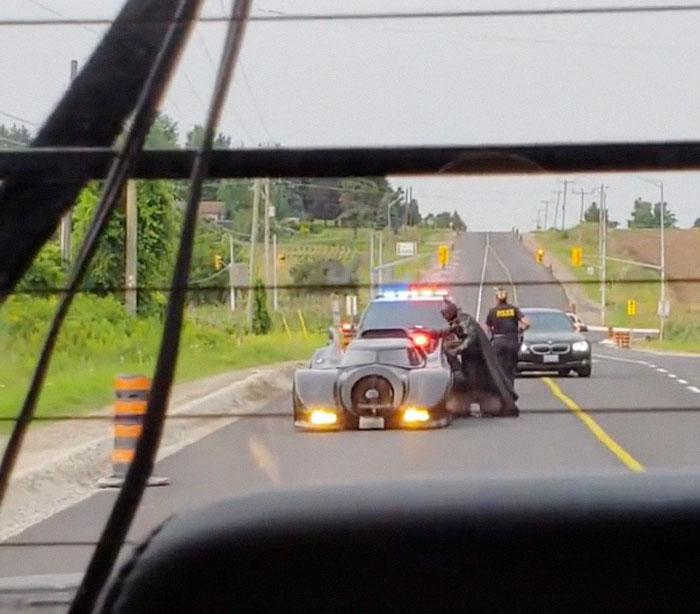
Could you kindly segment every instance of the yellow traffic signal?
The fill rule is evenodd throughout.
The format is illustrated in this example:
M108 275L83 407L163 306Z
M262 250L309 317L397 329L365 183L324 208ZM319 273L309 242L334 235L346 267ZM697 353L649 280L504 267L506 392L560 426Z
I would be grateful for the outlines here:
M582 247L571 247L571 262L572 266L581 266L582 262Z
M636 315L636 300L632 299L628 299L627 302L627 314L628 316L632 316Z
M545 252L543 247L542 249L541 247L536 250L536 261L539 262L543 262Z
M214 257L214 267L217 271L221 269L223 266L223 260L221 255L217 254Z
M440 265L444 268L448 262L449 258L449 247L443 244L438 246L438 261Z

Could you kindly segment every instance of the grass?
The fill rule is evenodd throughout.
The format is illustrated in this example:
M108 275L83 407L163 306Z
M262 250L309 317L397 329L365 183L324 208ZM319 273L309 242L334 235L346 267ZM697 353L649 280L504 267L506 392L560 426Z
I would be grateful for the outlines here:
M607 321L614 326L632 326L638 328L657 328L659 323L656 312L659 295L659 274L655 271L637 266L609 261L607 265L607 278L609 282L606 295ZM599 278L597 256L597 224L583 224L565 232L553 230L535 233L541 245L563 263L567 264L575 277L583 282L584 293L594 302L600 303ZM644 347L684 351L700 351L700 323L691 306L676 304L672 316L666 321L664 340L645 342ZM583 266L575 267L570 264L570 251L573 246L581 246L583 251ZM637 314L631 319L627 314L627 299L635 299ZM590 275L587 271L587 266L595 266L595 275ZM609 251L609 256L625 257Z
M161 323L158 318L130 318L123 314L123 308L111 298L79 296L61 334L37 409L38 416L85 412L109 404L113 398L113 377L121 373L136 373L151 376L158 347ZM190 310L183 332L175 380L180 382L227 371L284 361L308 358L314 349L323 343L324 336L313 331L307 338L295 330L290 337L279 331L261 336L243 336L212 322L206 323ZM24 396L49 317L55 301L48 299L13 297L0 312L0 417L15 416Z

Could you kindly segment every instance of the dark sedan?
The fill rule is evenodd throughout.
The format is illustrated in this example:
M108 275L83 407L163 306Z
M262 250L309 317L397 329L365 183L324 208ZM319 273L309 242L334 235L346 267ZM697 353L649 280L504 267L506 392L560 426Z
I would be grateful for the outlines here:
M525 333L519 351L517 373L540 371L556 372L564 377L573 371L582 377L590 377L592 372L591 349L590 342L577 330L565 312L556 309L538 308L523 308L522 312L532 325Z

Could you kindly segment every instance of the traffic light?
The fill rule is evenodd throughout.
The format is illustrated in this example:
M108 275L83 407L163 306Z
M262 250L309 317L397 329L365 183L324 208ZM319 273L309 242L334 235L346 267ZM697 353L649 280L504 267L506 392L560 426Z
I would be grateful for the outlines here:
M636 300L632 299L628 299L627 302L627 314L628 316L632 316L636 315Z
M223 266L223 260L221 255L217 254L214 257L214 267L217 271L221 269Z
M539 262L543 262L545 252L543 247L542 249L541 247L536 250L536 261Z
M571 262L572 266L581 266L582 262L582 248L578 247L571 247Z
M449 250L448 246L443 244L444 245L439 245L438 250L438 261L440 265L444 268L447 264L449 259Z

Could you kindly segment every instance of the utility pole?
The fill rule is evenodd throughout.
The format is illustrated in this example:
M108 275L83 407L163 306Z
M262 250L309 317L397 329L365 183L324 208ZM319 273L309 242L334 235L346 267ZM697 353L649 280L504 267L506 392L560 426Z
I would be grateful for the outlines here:
M270 243L270 183L268 177L264 181L264 270L265 286L268 287L270 286Z
M554 218L553 222L552 227L556 229L557 227L557 222L559 215L559 208L561 193L561 191L552 191L554 192L551 192L556 194L556 201L554 214Z
M664 187L663 180L659 183L661 203L660 204L660 280L661 284L660 291L660 306L659 339L663 340L664 334L665 312L666 297L665 288L665 214Z
M369 278L370 298L374 297L374 242L374 229L370 228L369 232L370 244L370 255L369 274Z
M563 192L562 209L562 225L561 227L562 231L565 230L566 218L566 200L568 191L568 187L569 183L573 183L569 180L563 180L564 188Z
M235 282L234 273L234 251L233 236L229 233L229 266L228 264L229 272L229 286L230 304L230 308L231 312L234 312L236 307Z
M549 205L550 205L552 201L550 200L542 200L540 203L545 204L544 215L544 230L546 231L548 227L548 213Z
M601 185L601 205L599 217L600 243L601 298L601 310L600 314L601 326L605 326L606 314L606 281L607 241L607 210L605 190L607 186Z
M572 192L575 194L580 194L581 198L580 206L579 221L581 224L584 220L584 212L585 214L584 207L585 207L584 200L585 196L592 194L595 190L587 191L582 189L577 191L575 190Z
M71 259L70 248L70 240L72 221L72 209L69 209L61 220L60 227L60 250L62 263L65 265L69 264ZM70 81L72 82L77 74L78 66L77 60L71 60L70 67Z
M539 230L541 229L541 214L543 210L538 208L537 210L536 229Z
M126 280L125 305L126 313L130 315L136 315L137 309L137 258L138 222L137 191L135 180L129 179L126 184L125 202L126 226L125 282Z
M253 203L250 244L248 279L247 314L247 327L249 331L252 330L253 303L254 269L255 252L258 226L258 212L261 190L260 179L256 178L253 184L254 196Z
M383 231L379 231L378 236L378 261L377 278L377 282L380 288L382 284L383 269L381 267L383 263Z
M278 262L277 241L277 237L276 233L273 233L272 238L273 271L273 311L279 311L278 298Z

